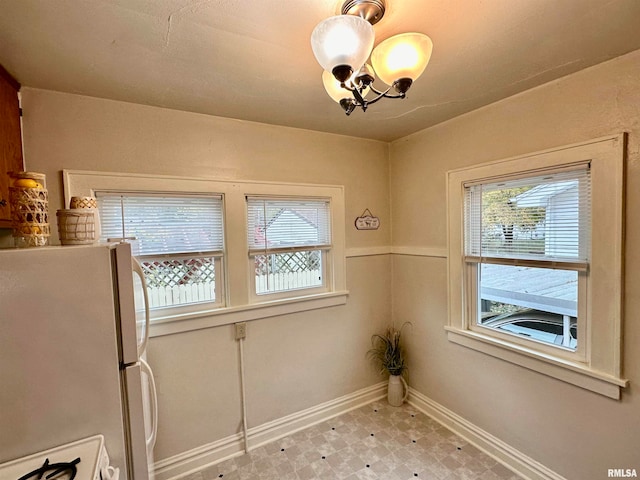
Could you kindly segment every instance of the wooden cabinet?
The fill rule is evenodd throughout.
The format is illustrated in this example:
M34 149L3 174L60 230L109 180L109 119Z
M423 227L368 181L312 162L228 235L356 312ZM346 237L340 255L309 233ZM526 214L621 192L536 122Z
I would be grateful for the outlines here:
M18 96L20 85L0 64L0 228L11 228L9 200L9 187L10 179L6 172L23 170L23 163L20 118L20 110Z

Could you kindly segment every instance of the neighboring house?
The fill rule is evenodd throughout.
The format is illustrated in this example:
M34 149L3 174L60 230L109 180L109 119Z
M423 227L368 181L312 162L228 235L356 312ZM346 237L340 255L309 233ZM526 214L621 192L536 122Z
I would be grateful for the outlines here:
M318 225L302 211L284 208L277 211L271 218L267 220L266 228L260 227L256 233L256 237L266 241L266 247L273 248L280 246L285 246L289 247L298 244L308 245L310 243L318 243Z
M515 197L514 201L517 207L545 207L545 225L562 223L564 227L562 236L545 234L545 254L556 256L566 256L570 258L575 257L575 250L573 246L578 244L578 211L579 207L578 196L578 183L575 179L570 181L556 182L537 186L526 192Z
M255 230L250 241L256 250L255 260L256 284L256 293L260 294L281 290L316 287L322 285L322 255L318 247L326 242L326 234L320 226L327 222L319 222L317 206L307 206L303 205L285 206L274 203L265 206L265 210L254 219ZM265 254L256 253L264 247Z

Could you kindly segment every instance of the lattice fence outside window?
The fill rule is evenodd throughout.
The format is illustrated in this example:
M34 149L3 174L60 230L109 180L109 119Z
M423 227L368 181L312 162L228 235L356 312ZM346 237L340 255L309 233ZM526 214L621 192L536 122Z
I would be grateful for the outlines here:
M215 301L215 257L180 258L154 257L156 258L144 257L141 262L142 269L145 275L151 308L202 302L208 302Z
M321 251L316 250L312 251L302 251L263 255L255 255L256 275L264 275L268 273L294 273L312 270L319 270L321 263Z
M286 252L255 256L256 294L270 293L294 289L322 286L322 252L318 250L308 251Z

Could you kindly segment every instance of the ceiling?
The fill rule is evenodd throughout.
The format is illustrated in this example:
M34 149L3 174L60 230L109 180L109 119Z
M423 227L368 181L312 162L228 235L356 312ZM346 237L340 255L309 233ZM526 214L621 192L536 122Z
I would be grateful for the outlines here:
M376 43L401 31L416 31L428 34L435 44L431 61L422 77L415 82L404 100L383 100L348 117L325 93L321 80L322 69L315 60L310 45L310 35L317 22L338 13L343 1L339 0L0 0L0 63L24 86L80 94L200 113L388 141L392 141L477 108L636 49L640 49L640 0L388 0L385 16L375 27Z

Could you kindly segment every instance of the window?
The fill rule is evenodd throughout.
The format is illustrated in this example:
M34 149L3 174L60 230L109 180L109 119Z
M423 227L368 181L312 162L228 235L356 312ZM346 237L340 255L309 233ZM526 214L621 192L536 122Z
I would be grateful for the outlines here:
M586 282L590 250L590 220L591 216L590 163L574 166L568 171L549 171L528 176L465 184L464 242L465 281L469 286L470 305L477 306L472 315L476 325L515 336L512 341L532 341L558 348L554 354L574 358L583 358L584 341L578 342L578 332L584 333L585 298L578 293L586 290L579 285Z
M159 336L341 305L347 301L346 279L344 187L337 185L316 185L136 174L64 170L63 175L66 204L74 196L96 196L99 200L103 240L110 238L134 237L149 281L153 306L150 336Z
M253 291L257 296L282 292L307 294L309 290L316 289L327 290L327 255L331 248L330 211L329 200L247 197L247 226L250 266Z
M619 398L620 389L628 383L621 377L622 283L623 166L624 135L448 172L449 259L449 308L448 337L452 341L614 398Z
M150 308L161 309L208 303L209 308L222 305L221 277L223 248L222 196L218 196L126 193L96 192L101 222L101 240L124 238L132 240L132 250L139 259L147 285Z

